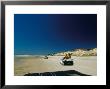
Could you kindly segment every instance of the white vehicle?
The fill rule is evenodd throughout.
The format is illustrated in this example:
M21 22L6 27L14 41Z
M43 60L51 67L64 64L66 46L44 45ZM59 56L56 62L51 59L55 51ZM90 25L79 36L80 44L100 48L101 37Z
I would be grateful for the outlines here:
M47 55L46 57L45 55L44 59L48 59Z
M69 65L67 66L72 65L74 64L74 62L73 60L75 59L60 59L60 64L65 65Z

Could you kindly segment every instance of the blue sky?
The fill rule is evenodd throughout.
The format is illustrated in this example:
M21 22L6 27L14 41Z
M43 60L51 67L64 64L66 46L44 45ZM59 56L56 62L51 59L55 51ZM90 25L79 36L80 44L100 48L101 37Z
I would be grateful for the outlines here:
M45 55L50 53L54 53L63 51L70 50L78 48L93 48L97 47L97 15L95 14L15 14L14 17L14 53L17 54L35 54Z

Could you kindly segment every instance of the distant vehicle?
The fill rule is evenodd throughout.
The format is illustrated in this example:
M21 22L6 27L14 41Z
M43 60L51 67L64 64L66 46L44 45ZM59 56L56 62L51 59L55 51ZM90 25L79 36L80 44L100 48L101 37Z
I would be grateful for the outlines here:
M48 59L47 55L46 57L45 55L44 59Z

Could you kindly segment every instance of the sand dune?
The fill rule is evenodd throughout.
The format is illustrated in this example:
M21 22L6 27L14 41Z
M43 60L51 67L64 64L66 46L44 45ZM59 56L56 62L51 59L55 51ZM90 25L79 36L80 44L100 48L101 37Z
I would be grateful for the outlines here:
M57 53L53 55L59 56L61 55L64 56L65 56L65 54L71 53L73 57L74 56L97 56L97 48L92 48L94 49L77 49L69 51Z
M61 58L64 56L49 56L49 58L48 59L44 59L43 57L38 58L38 57L17 58L13 61L15 61L14 64L14 75L16 76L20 76L24 75L28 73L36 73L51 72L59 71L70 70L75 70L85 74L92 75L97 75L97 57L95 56L82 57L78 57L72 56L72 57L74 60L74 65L72 66L64 66L59 63Z

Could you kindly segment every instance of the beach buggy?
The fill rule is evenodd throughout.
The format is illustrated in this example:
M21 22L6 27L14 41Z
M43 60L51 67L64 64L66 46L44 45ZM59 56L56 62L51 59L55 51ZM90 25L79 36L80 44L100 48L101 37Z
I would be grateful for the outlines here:
M75 64L74 63L73 59L71 59L71 54L69 53L65 55L65 57L60 60L60 64L64 65L64 66L68 65L67 66L71 65Z

